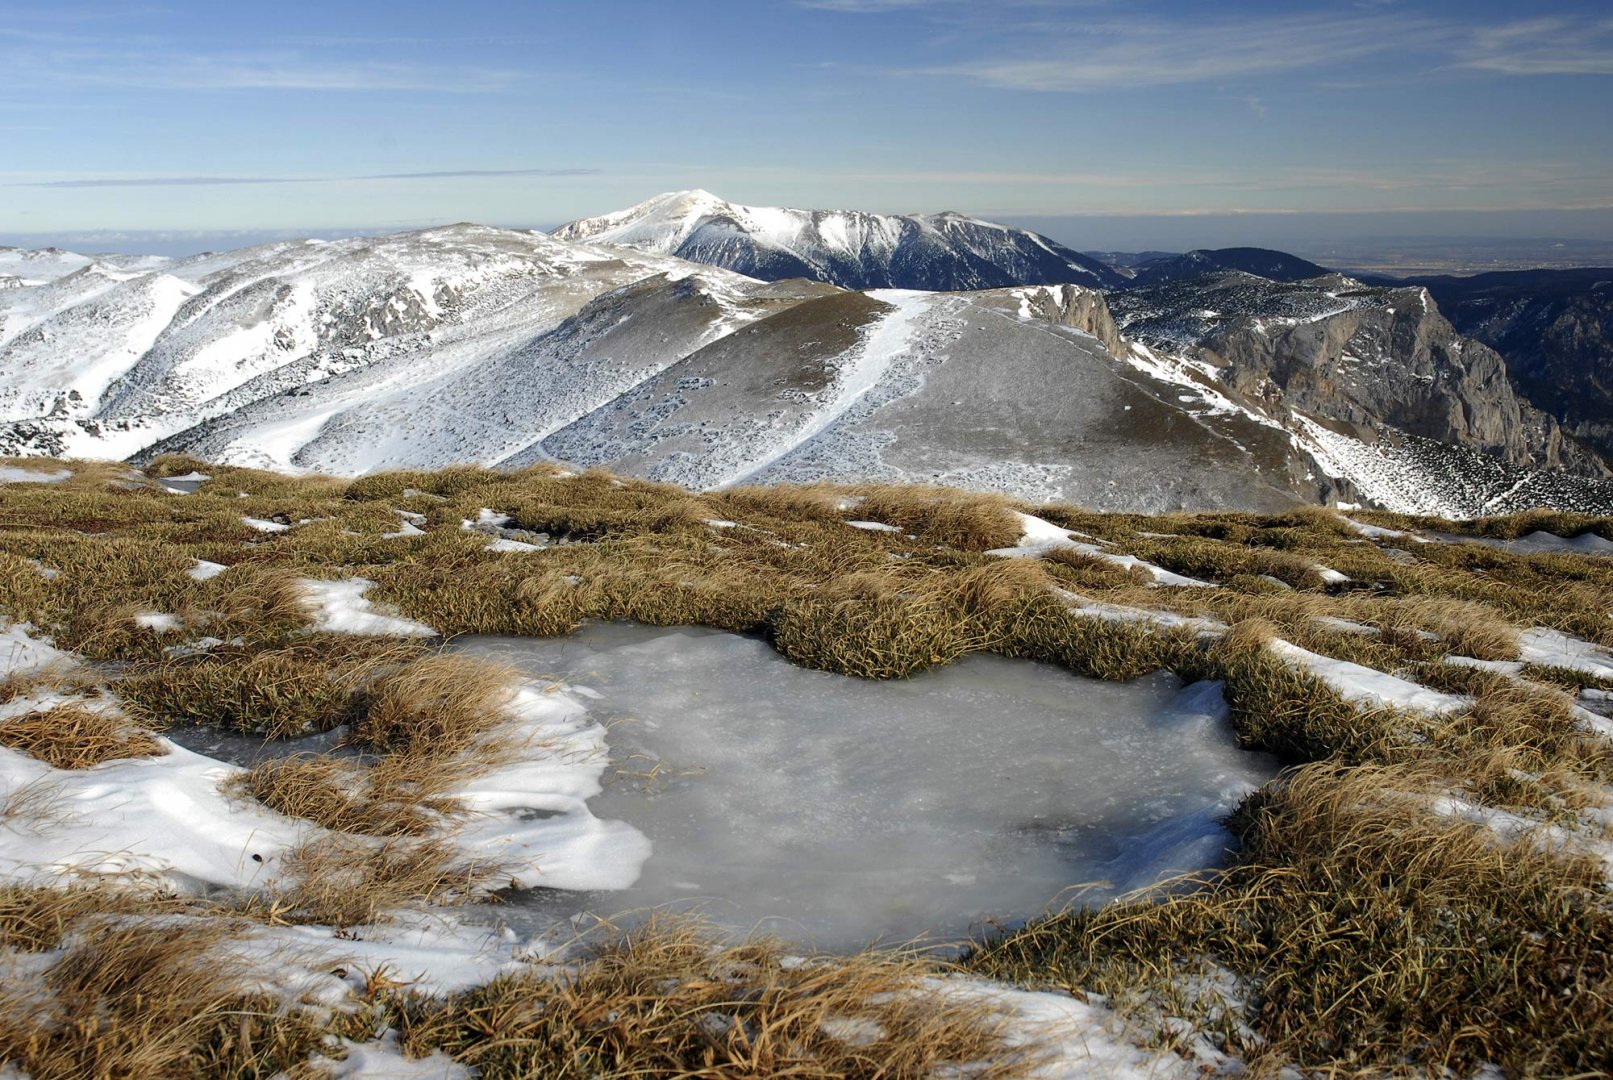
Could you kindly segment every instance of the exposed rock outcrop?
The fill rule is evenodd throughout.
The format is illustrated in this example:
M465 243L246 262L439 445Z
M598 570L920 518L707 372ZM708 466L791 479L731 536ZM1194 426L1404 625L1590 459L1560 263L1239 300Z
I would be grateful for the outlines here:
M1379 289L1334 274L1302 283L1278 284L1237 272L1112 295L1126 332L1207 361L1221 384L1273 413L1293 410L1371 443L1403 433L1490 453L1511 465L1561 468L1585 475L1601 475L1608 470L1597 454L1565 437L1559 423L1513 391L1505 360L1494 350L1459 333L1421 286Z
M1515 386L1533 403L1558 419L1569 434L1607 455L1613 455L1613 268L1492 273L1468 278L1430 278L1422 280L1461 333L1480 340L1504 357Z

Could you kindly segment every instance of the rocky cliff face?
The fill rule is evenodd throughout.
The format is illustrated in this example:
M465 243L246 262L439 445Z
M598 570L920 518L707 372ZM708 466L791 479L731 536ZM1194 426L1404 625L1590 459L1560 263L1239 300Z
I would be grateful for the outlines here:
M1466 278L1429 278L1422 281L1462 333L1481 341L1505 357L1514 385L1534 404L1557 418L1569 434L1607 455L1613 455L1613 268L1495 273Z
M1022 315L1031 315L1085 332L1098 339L1112 356L1122 358L1127 354L1128 345L1121 333L1103 293L1073 285L1062 285L1020 290L1009 290L1009 296L1020 301Z
M1514 392L1505 360L1494 350L1457 332L1423 287L1372 288L1336 275L1282 285L1235 273L1110 297L1123 311L1121 322L1126 331L1189 353L1212 366L1220 383L1270 412L1296 411L1367 442L1395 439L1397 432L1481 450L1511 465L1564 468L1588 476L1607 472L1599 456L1565 436L1557 422Z

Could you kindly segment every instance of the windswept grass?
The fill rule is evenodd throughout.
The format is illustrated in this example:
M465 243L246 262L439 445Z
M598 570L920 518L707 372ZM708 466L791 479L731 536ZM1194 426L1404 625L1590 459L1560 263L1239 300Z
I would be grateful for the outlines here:
M1181 886L1156 896L1060 915L980 946L968 963L983 974L1107 993L1122 1001L1146 999L1170 1012L1185 977L1236 973L1233 1010L1254 1037L1230 1046L1256 1060L1343 1071L1392 1069L1419 1062L1424 1070L1468 1073L1489 1063L1521 1076L1589 1074L1613 1057L1613 959L1613 919L1604 902L1606 883L1599 863L1499 843L1481 827L1428 814L1426 800L1401 795L1427 789L1431 779L1407 768L1316 765L1293 774L1246 803L1235 822L1243 847L1236 867L1193 888Z
M157 756L164 752L160 744L148 733L133 726L128 719L114 712L66 702L45 710L0 721L0 745L29 755L55 768L74 770L91 768L112 760Z
M65 943L66 951L37 982L10 981L0 988L0 1059L18 1067L34 1080L136 1080L196 1076L270 1076L283 1069L300 1067L320 1046L334 1024L322 1008L288 1006L280 996L255 989L236 972L218 963L219 949L250 928L249 924L181 917L84 920Z
M1608 881L1580 844L1613 798L1613 742L1589 732L1577 693L1598 678L1529 664L1518 678L1445 660L1517 661L1522 631L1540 625L1613 647L1613 558L1364 537L1334 512L1119 515L925 487L804 485L698 493L595 471L459 469L386 473L351 481L278 475L170 456L151 463L149 476L209 475L194 495L174 495L124 466L42 462L74 473L58 485L0 485L0 614L100 667L20 675L0 684L0 745L70 769L152 752L155 732L190 723L277 739L347 728L340 754L274 756L230 780L231 793L308 823L308 836L257 894L207 905L130 889L0 889L0 946L66 957L28 989L0 989L0 1052L33 1076L295 1076L320 1038L346 1023L244 991L204 965L254 922L363 926L399 910L484 897L508 883L507 867L468 856L455 842L463 778L511 753L512 673L418 643L312 633L301 579L367 577L371 598L445 634L565 635L587 619L706 626L761 635L793 662L860 678L901 678L980 651L1056 664L1081 675L1125 680L1169 668L1185 680L1220 679L1242 744L1279 754L1292 769L1246 802L1233 823L1242 845L1230 868L1097 909L1075 909L980 943L968 964L995 977L1104 995L1169 1044L1186 1017L1265 1076L1292 1065L1328 1073L1466 1074L1491 1063L1515 1075L1594 1075L1613 1059ZM611 938L565 969L538 969L443 999L411 994L377 975L364 1018L397 1028L411 1053L439 1048L487 1076L920 1076L982 1062L980 1075L1015 1075L1032 1061L1006 1044L997 1018L924 983L934 964L888 954L785 963L775 944L721 945L696 928L655 921ZM1270 650L1274 638L1470 699L1442 717L1359 706ZM1020 539L1020 510L1216 588L1159 588L1147 572L1068 548L1012 561L984 554ZM1613 536L1608 520L1536 513L1467 523L1353 514L1386 527L1509 539L1536 531ZM460 525L486 508L545 548L501 553ZM49 829L50 791L7 793L0 819L8 828ZM1522 830L1513 840L1437 807L1503 815ZM49 689L72 700L30 713L17 701ZM399 510L422 516L424 535L397 538ZM89 691L118 698L125 718L89 707ZM194 952L168 930L207 925ZM199 558L229 567L206 581L190 573ZM286 531L258 532L242 516L286 521ZM173 616L177 630L142 626L150 612Z
M455 800L432 793L439 784L423 784L419 766L413 762L385 761L366 767L354 760L309 754L267 759L230 780L227 791L249 797L282 814L313 822L328 830L383 838L424 835L440 827L461 809Z
M354 726L353 739L382 752L415 757L457 757L488 748L487 736L505 722L517 675L512 669L485 660L445 653L425 656L379 678L369 687L367 709Z
M199 655L137 665L117 681L116 689L135 718L152 728L185 723L284 738L322 732L362 718L367 687L381 672L422 653L422 646L398 642L375 644L359 639L340 639L252 651L224 646Z
M690 922L654 919L596 947L576 971L504 977L443 1002L421 1002L405 1011L400 1026L405 1047L421 1052L441 1047L486 1078L711 1077L924 1078L956 1071L989 1080L1025 1075L1037 1060L1037 1047L1011 1047L1002 1018L985 1004L959 996L945 998L924 983L929 966L896 953L868 953L853 957L789 963L780 944L764 940L719 949Z
M397 909L428 904L449 905L487 898L491 891L508 883L507 869L498 860L469 857L448 836L390 836L378 844L367 837L335 833L313 837L286 855L281 879L267 909L275 919L343 926L371 925Z

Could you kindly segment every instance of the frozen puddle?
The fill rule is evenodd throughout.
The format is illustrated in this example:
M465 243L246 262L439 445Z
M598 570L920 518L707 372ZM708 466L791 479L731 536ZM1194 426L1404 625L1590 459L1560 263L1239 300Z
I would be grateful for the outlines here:
M549 891L518 896L496 913L517 929L534 930L580 910L607 917L654 907L698 908L725 929L768 932L830 948L966 935L984 919L1023 920L1090 883L1105 883L1080 895L1098 899L1223 860L1230 838L1219 823L1245 793L1275 773L1274 760L1236 748L1217 683L1189 686L1166 672L1124 684L1081 678L1051 666L979 655L905 681L873 682L798 668L760 640L708 629L592 625L565 639L460 637L458 648L583 688L593 718L608 725L612 770L603 794L589 801L594 815L632 824L652 839L652 854L633 888L576 895Z

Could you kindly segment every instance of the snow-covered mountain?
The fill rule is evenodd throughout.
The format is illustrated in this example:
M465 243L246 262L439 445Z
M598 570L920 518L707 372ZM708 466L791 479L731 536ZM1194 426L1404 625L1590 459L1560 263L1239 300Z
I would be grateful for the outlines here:
M837 210L807 210L737 205L699 189L660 195L625 210L564 225L553 234L562 239L627 247L720 267L765 280L808 278L850 289L895 288L938 291L987 289L1030 284L1074 283L1090 287L1116 286L1123 279L1101 262L1034 233L953 213L896 216Z
M964 292L847 291L801 278L769 283L664 254L463 224L387 237L278 244L157 263L56 255L30 261L26 281L0 291L0 452L136 458L176 449L231 463L342 473L471 462L508 466L549 458L703 487L753 481L924 480L1116 509L1273 508L1308 502L1372 500L1395 508L1464 513L1537 505L1613 509L1613 490L1593 463L1570 458L1556 429L1506 395L1489 351L1457 337L1435 312L1413 312L1421 290L1370 290L1342 280L1283 285L1237 274L1217 292L1187 281L1110 295L1067 283ZM1393 412L1394 385L1414 404Z
M366 401L393 392L408 396L426 382L516 348L577 312L596 295L660 274L668 280L692 278L711 298L704 332L719 337L727 323L751 317L735 307L758 282L675 259L568 244L537 234L462 225L378 238L280 243L130 269L96 258L52 280L0 292L0 421L13 425L5 439L76 454L124 456L269 396L305 396L316 385L321 396L364 380ZM265 447L262 462L287 464L286 455ZM72 259L56 260L61 270L76 265Z

